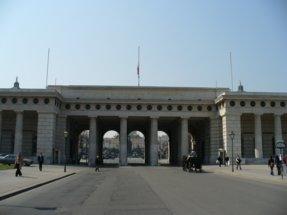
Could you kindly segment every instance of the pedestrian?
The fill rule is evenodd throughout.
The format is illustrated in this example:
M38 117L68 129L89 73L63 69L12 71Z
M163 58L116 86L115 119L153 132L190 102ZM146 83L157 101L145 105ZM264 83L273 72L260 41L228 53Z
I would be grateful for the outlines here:
M240 170L242 170L241 165L241 159L239 155L237 153L236 162L236 167L237 171L239 167Z
M21 176L22 176L21 167L22 169L23 159L21 153L19 153L16 158L15 162L15 166L16 170L15 174L16 178L18 175Z
M98 172L100 171L99 167L100 163L100 159L98 155L96 156L95 165L95 171Z
M225 166L229 166L229 157L227 155L225 158Z
M277 154L275 157L275 162L277 170L278 175L281 175L281 172L282 162L279 156Z
M219 156L217 160L217 162L219 165L219 167L221 167L223 160L221 156Z
M283 170L285 175L287 175L287 156L286 154L283 158Z
M42 153L42 151L38 157L39 170L42 171L42 166L44 162L44 157Z
M274 164L275 164L274 160L272 156L271 155L268 161L268 165L270 168L270 172L271 170L270 174L273 175L274 175L273 168L274 168Z

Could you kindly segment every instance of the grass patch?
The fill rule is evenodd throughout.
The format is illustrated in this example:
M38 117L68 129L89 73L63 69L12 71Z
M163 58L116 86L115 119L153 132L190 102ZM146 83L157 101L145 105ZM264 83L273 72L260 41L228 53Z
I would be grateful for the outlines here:
M14 167L14 165L10 165L10 166L6 164L1 164L0 162L0 170L2 170L13 169Z

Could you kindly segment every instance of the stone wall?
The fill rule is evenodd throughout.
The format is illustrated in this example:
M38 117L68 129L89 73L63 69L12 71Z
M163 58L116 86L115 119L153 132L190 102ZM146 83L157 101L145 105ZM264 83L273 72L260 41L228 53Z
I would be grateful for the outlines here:
M234 152L233 150L234 156L234 157L238 154L240 157L241 155L241 115L237 113L229 113L231 114L226 114L222 116L222 123L223 139L223 143L224 149L225 149L228 156L231 157L232 146L232 142L230 137L229 134L233 131L235 135L234 137L233 146Z
M216 162L218 155L218 149L222 147L222 120L220 116L218 116L210 118L210 126L209 124L210 130L210 150L209 159L209 163L213 164Z
M0 149L1 153L13 153L14 149L15 128L16 120L16 113L12 111L2 111L2 123L1 142Z
M53 163L53 148L55 147L55 143L56 123L56 114L52 113L39 113L38 115L38 119L37 140L37 154L43 153L45 158L45 163Z
M64 163L64 154L65 148L64 143L65 145L64 131L66 130L67 126L67 118L66 116L58 115L56 119L56 131L54 157L54 163Z
M261 119L262 121L262 142L263 156L264 158L268 158L269 156L274 154L274 118L273 114L264 114Z
M254 115L252 114L243 114L241 117L241 127L242 139L241 143L242 149L242 157L245 158L254 158L255 156L255 137L254 133L255 129Z
M36 112L28 111L23 113L23 133L22 146L22 150L23 156L36 156L37 144L37 123L38 119L37 114Z

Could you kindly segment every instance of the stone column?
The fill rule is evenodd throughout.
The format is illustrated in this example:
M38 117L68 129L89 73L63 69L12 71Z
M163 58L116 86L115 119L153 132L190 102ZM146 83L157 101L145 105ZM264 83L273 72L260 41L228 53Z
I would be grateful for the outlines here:
M21 111L17 112L16 113L16 118L15 135L14 150L14 154L18 154L18 153L22 152L23 133L23 112L19 112Z
M127 164L127 118L120 118L120 165L122 166L126 166Z
M52 164L53 162L53 149L55 146L56 125L56 114L54 113L45 112L41 112L39 114L38 112L38 117L37 138L37 154L43 153L45 159L45 163L48 164Z
M281 119L281 115L277 114L275 114L274 117L274 126L275 132L274 130L275 136L275 143L279 140L280 140L284 139L282 138L282 134Z
M89 134L89 159L88 163L90 167L96 166L95 165L96 158L97 152L97 138L96 136L97 132L97 128L96 117L90 117Z
M277 141L282 141L283 139L282 133L281 120L281 115L279 114L274 114L274 128L275 132L274 130L275 142L275 146L276 154L279 154L280 152L280 151L276 149L276 145Z
M158 164L158 119L156 118L151 118L150 125L150 145L149 147L150 151L149 156L150 162L148 163L152 166L157 166Z
M65 140L64 133L67 129L67 116L65 115L61 115L57 117L57 122L56 137L56 141L55 139L56 144L56 148L58 151L58 162L64 164L65 160L64 154L65 148ZM56 159L55 162L57 162Z
M220 135L222 135L220 128L221 128L220 124L221 124L219 116L213 116L215 117L210 117L210 150L209 161L212 165L213 164L216 162L218 155L218 150L220 147L220 142L221 138Z
M262 130L261 119L261 115L259 114L255 114L255 158L263 158L262 140Z
M181 118L180 131L180 142L178 150L179 153L178 154L179 164L182 164L182 156L187 155L188 153L188 147L189 149L188 140L188 118Z
M241 114L235 113L228 113L222 116L222 121L223 141L223 148L226 150L227 154L231 160L232 143L231 139L229 135L231 131L233 131L235 135L234 137L233 146L234 158L235 158L237 154L241 157Z

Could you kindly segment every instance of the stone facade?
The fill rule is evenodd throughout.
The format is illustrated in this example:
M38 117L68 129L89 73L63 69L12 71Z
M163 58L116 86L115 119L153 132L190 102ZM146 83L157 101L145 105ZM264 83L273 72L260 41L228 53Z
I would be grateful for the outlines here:
M45 89L22 89L18 88L6 89L0 89L0 153L17 153L22 152L25 156L35 158L40 152L44 153L47 163L62 163L66 161L76 163L78 159L79 137L82 131L89 130L89 165L93 167L97 154L101 159L103 148L103 135L110 130L119 132L119 165L127 165L128 134L133 131L139 131L145 136L145 160L147 165L158 165L158 131L163 131L168 135L170 164L181 164L183 155L189 153L192 149L196 151L205 163L215 163L220 148L224 149L229 157L233 148L234 155L242 156L246 162L260 162L276 152L275 143L282 139L286 141L287 135L287 93L262 93L238 91L232 92L226 88L192 88L170 87L127 87L105 86L49 86ZM64 131L68 131L67 143L65 142ZM233 143L230 136L231 131L235 134Z

